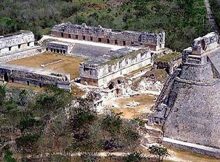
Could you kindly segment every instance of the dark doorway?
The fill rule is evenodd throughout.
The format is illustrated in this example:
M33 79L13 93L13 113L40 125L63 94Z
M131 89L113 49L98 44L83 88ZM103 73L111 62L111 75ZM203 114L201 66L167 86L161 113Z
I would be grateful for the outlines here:
M101 38L98 38L98 42L101 42Z
M64 33L61 33L61 37L64 37Z
M14 78L11 78L12 84L14 82Z
M107 87L111 90L114 88L114 83L113 82Z
M116 94L119 95L120 91L117 87L116 92Z
M124 42L123 40L123 46L127 45L126 44L125 40Z
M4 81L8 82L9 81L8 74L6 72L4 75Z
M110 43L110 41L111 40L107 39L107 43Z
M27 83L28 86L30 84L28 80Z

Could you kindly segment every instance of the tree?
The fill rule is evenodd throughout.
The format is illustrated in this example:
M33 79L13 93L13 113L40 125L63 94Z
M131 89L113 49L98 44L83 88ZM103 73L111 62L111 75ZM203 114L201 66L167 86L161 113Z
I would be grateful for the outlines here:
M166 148L159 146L153 145L149 147L149 151L151 155L152 154L155 155L158 159L159 161L163 161L164 157L170 156L169 155L167 148Z
M71 113L70 123L73 136L73 138L72 149L76 149L78 151L89 151L94 149L96 139L92 138L92 133L91 129L98 117L96 112L93 108L93 106L88 99L79 99L78 102L78 106L73 109Z
M10 150L6 150L4 156L3 160L5 161L3 162L16 162L16 161L13 157L12 158L13 154Z
M71 93L54 87L50 87L47 92L48 93L40 94L37 98L35 107L37 108L51 110L51 109L54 110L62 107L62 108L66 106L71 102L72 98L72 97Z
M18 106L16 102L15 102L11 97L9 101L4 101L4 106L8 111L13 110L15 110Z
M121 129L122 124L122 120L120 116L121 113L110 113L112 114L108 114L103 120L101 124L101 125L103 129L108 131L109 133L114 134L119 133Z
M6 97L6 89L5 85L0 85L0 105L3 105L5 97Z
M128 155L128 156L124 158L124 161L127 162L140 162L142 160L142 156L141 153L135 152Z
M40 137L40 135L38 134L28 134L24 135L20 137L15 140L16 142L17 147L25 152L29 152L27 153L33 152L34 149L37 149L37 145L36 144L38 140Z
M27 91L26 90L22 90L19 94L19 99L18 104L21 106L25 106L27 103Z
M20 122L19 127L21 130L22 131L25 129L34 127L35 126L40 126L41 122L42 121L37 120L31 116L25 116Z

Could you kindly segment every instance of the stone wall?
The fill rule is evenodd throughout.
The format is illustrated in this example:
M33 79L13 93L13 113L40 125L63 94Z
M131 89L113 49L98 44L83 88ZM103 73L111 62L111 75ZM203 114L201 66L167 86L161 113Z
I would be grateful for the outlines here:
M9 35L5 35L0 37L0 56L1 56L19 51L26 50L26 49L34 47L34 43L35 39L34 38L34 34L32 32L28 31L21 31L17 33L13 33Z
M25 50L13 53L8 54L0 57L0 63L4 63L15 60L23 58L32 56L40 54L45 51L42 49L40 48L42 47L36 46L30 49Z
M110 60L107 62L102 64L88 63L82 63L80 67L80 76L82 83L87 84L99 86L107 86L110 81L114 79L124 75L148 65L152 64L152 60L151 53L150 51L147 51L143 52L139 52L137 55L129 57L124 57L120 59L116 60Z
M8 82L15 82L30 85L28 84L36 85L41 87L42 86L53 85L67 90L71 90L70 79L70 75L61 74L48 72L44 70L38 69L34 69L28 68L12 65L1 65L0 68L0 80Z
M74 45L69 43L60 42L56 41L51 41L53 42L48 42L47 45L46 50L51 52L65 54L70 54L72 49Z
M202 145L195 144L181 141L170 139L165 137L164 139L163 137L163 145L167 146L168 147L174 147L182 150L191 151L197 153L206 155L211 156L213 156L217 158L220 158L220 149L210 147Z
M220 54L218 35L214 33L210 33L203 37L195 39L191 48L184 50L183 55L183 64L179 74L174 78L172 80L169 85L171 88L165 93L160 95L161 101L155 108L154 112L152 115L155 120L159 116L162 122L157 122L163 127L164 137L168 138L170 144L176 145L175 141L179 141L180 147L185 147L184 144L188 144L192 145L187 149L194 150L198 150L198 147L207 148L214 152L210 152L207 150L200 150L202 154L206 152L216 156L216 154L220 155L220 143L219 139L220 133L220 103L219 105L220 97L219 93L220 89Z
M96 27L87 26L86 24L79 25L68 23L64 23L62 24L56 25L52 28L51 33L53 36L60 37L90 41L104 43L116 45L127 46L137 46L135 45L148 47L152 50L156 51L161 49L165 47L165 34L164 32L156 33L140 32L130 31L115 31L111 29L104 28L100 26Z
M202 37L195 39L191 47L188 48L183 51L182 58L183 64L198 65L204 65L206 64L208 59L207 60L207 55L211 50L219 48L219 37L217 33L212 32Z

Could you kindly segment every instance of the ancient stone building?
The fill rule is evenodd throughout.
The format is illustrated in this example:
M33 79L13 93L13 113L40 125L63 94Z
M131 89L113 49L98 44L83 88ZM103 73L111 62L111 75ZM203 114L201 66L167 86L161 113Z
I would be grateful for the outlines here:
M2 36L0 36L0 56L15 52L16 52L28 49L34 46L34 41L35 41L33 32L27 31L19 31L21 32L6 35Z
M70 75L61 74L59 73L46 71L43 69L34 69L20 66L12 65L1 65L0 68L0 81L12 82L21 83L29 85L36 85L42 87L42 86L53 85L63 89L70 90L71 90L70 79Z
M10 34L2 36L0 36L0 63L4 63L10 61L26 57L28 57L39 54L42 50L41 47L37 46L35 46L34 41L35 41L33 32L27 31L22 30L22 31L15 33Z
M47 43L46 51L48 51L56 53L66 54L70 54L72 49L74 45L69 43L63 42L52 41Z
M182 68L169 77L157 101L154 114L149 118L149 123L156 123L162 126L164 133L163 141L172 145L193 150L202 153L204 153L220 157L220 139L219 141L220 133L220 97L219 93L220 89L220 55L219 36L215 33L210 33L205 36L195 39L191 47L183 51L182 58Z
M84 63L81 63L80 68L80 73L81 83L103 87L103 86L106 87L109 83L112 80L129 73L130 72L137 70L145 66L153 64L152 63L152 58L151 56L152 54L150 50L142 49L137 50L133 50L129 48L124 48L114 51L110 52L102 58L101 59L91 60Z
M12 82L23 83L28 85L30 84L40 86L50 85L54 85L58 87L64 89L69 90L71 89L70 80L70 76L68 75L62 74L58 74L55 72L51 72L40 69L34 69L26 67L21 67L19 66L4 64L8 61L14 60L39 54L42 52L41 47L37 46L34 45L34 41L35 41L33 33L29 31L19 31L21 32L5 35L0 37L0 64L1 62L0 71L0 81L8 82ZM61 47L66 47L61 51L69 52L64 43Z
M53 36L66 38L82 40L97 42L124 46L141 46L148 47L152 50L156 51L164 48L165 46L165 34L164 32L156 33L140 32L130 31L118 31L101 27L102 26L94 27L88 26L85 24L79 25L68 23L61 23L63 24L56 25L52 28L51 35Z

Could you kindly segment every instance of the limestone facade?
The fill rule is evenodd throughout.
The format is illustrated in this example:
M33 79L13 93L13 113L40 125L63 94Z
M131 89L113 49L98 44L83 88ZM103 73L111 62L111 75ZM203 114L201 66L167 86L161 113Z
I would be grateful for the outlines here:
M219 36L215 33L213 32L208 34L203 37L198 37L200 38L195 39L192 45L192 47L190 47L184 50L182 55L182 59L184 64L195 65L203 65L207 63L207 56L206 56L208 52L218 47L219 45Z
M80 75L81 81L83 84L87 84L102 87L107 87L110 81L117 78L148 65L152 65L152 54L150 50L146 50L140 49L141 50L132 51L128 51L124 53L125 55L114 56L108 60L104 61L94 62L96 61L90 61L83 63L81 63L80 68ZM120 51L115 51L116 54Z
M70 54L72 49L74 45L73 44L62 42L52 41L47 43L46 51L48 51L56 53L66 54Z
M53 72L49 72L42 69L33 69L20 66L10 65L1 65L0 68L0 79L1 81L12 82L21 83L29 85L35 85L40 86L53 85L63 89L69 90L71 89L70 82L70 75L60 74Z
M220 143L219 139L220 133L220 124L219 126L220 118L220 97L219 93L220 89L220 47L218 34L214 33L210 33L205 36L194 40L192 47L189 48L183 51L182 67L176 75L170 76L167 81L159 97L157 101L154 114L150 117L149 122L155 122L163 127L164 137L170 140L165 142L173 143L173 141L177 141L178 145L182 145L184 147L189 144L192 150L200 150L200 152L220 157ZM185 142L185 146L181 144Z
M34 43L35 39L34 38L34 34L32 32L28 31L19 31L21 32L6 35L2 36L0 36L0 56L6 55L12 53L19 51L21 51L29 49L33 47L34 47Z
M0 38L0 64L1 62L0 71L0 80L5 82L14 82L21 83L29 85L30 84L40 86L53 85L66 90L71 90L70 79L70 75L62 74L58 74L55 72L51 72L40 69L35 69L24 67L12 65L5 64L5 61L6 62L26 57L28 57L39 54L43 52L42 48L34 45L34 41L35 41L33 32L27 31L20 31L20 32L2 36Z
M104 28L102 26L94 27L88 26L85 24L79 25L68 23L61 23L63 24L56 25L52 28L51 32L52 36L61 37L66 38L83 40L96 42L125 46L140 46L149 47L151 50L156 51L164 48L165 46L165 32L155 33L144 32L128 31L118 31L110 29Z

